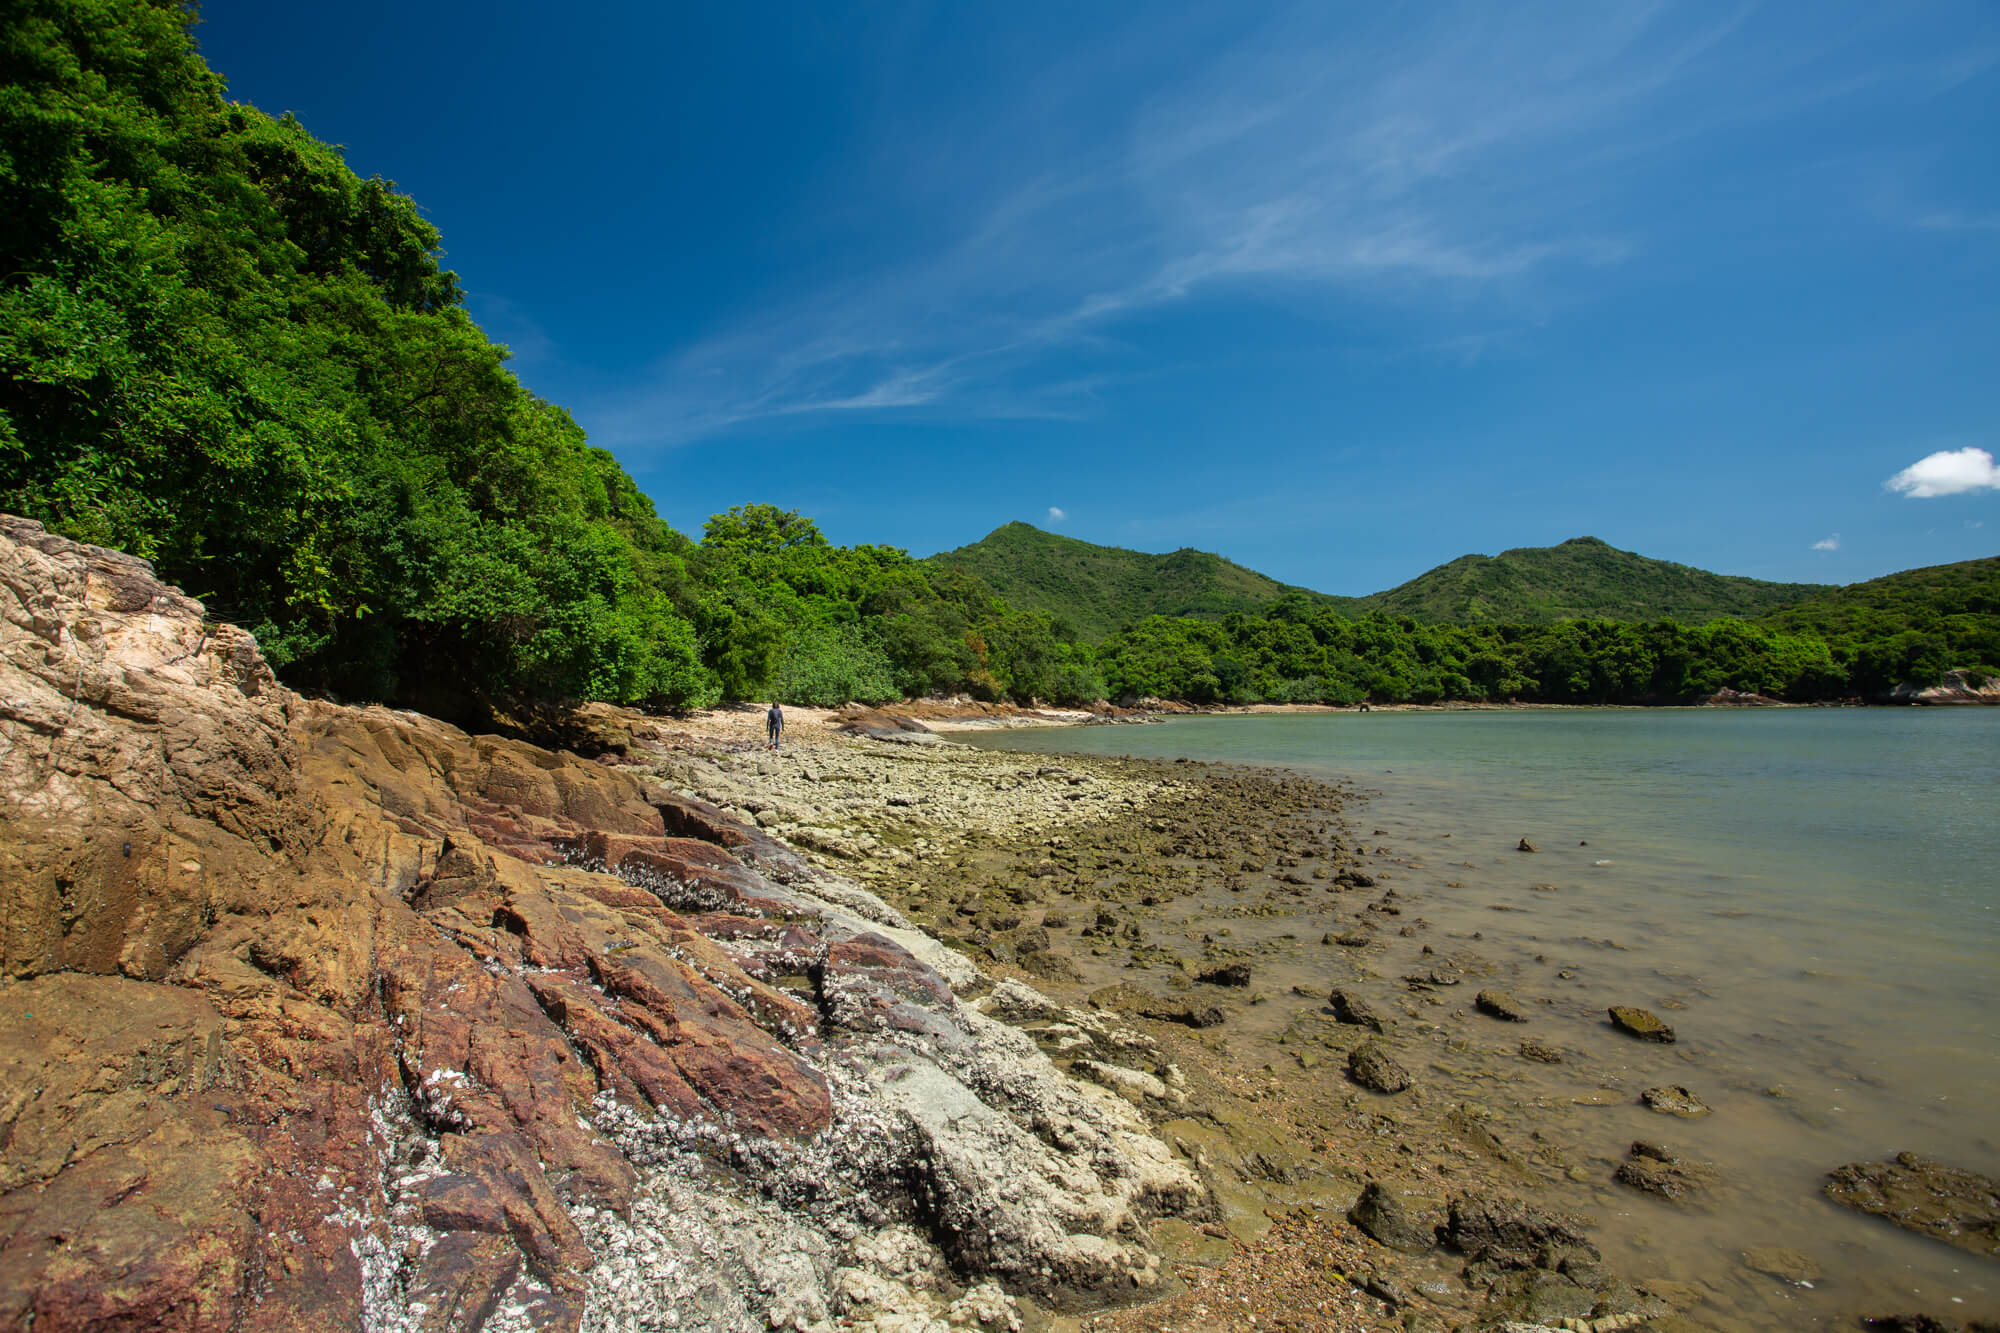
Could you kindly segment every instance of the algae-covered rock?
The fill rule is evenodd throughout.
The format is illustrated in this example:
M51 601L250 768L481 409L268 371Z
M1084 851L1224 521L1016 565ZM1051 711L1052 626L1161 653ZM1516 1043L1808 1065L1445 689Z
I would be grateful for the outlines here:
M1526 1009L1507 992L1499 989L1489 988L1480 990L1475 998L1475 1006L1480 1012L1504 1021L1524 1023L1530 1020Z
M1965 1169L1953 1167L1912 1152L1902 1152L1891 1162L1850 1163L1833 1171L1824 1189L1828 1197L1849 1207L1877 1216L1904 1228L1988 1257L2000 1257L2000 1181Z
M1633 1006L1613 1006L1608 1011L1611 1023L1619 1030L1642 1040L1671 1044L1676 1040L1674 1029L1656 1015L1645 1009Z
M1712 1110L1686 1087L1679 1085L1670 1085L1645 1089L1641 1094L1641 1100L1649 1109L1662 1114L1670 1114L1687 1118L1696 1118L1710 1114Z

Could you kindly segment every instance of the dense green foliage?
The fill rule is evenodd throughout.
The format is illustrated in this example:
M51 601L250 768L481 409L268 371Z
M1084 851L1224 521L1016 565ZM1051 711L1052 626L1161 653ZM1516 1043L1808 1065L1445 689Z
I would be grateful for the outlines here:
M1903 572L1856 585L1825 590L1811 598L1762 617L1760 623L1789 632L1815 635L1826 641L1845 668L1856 693L1873 697L1905 681L1935 681L1941 672L1954 667L1973 669L1987 676L2000 676L2000 556Z
M429 698L492 689L679 703L713 693L690 623L674 612L689 544L668 529L607 452L591 448L566 414L526 393L462 307L457 281L437 265L438 234L387 181L360 178L298 123L225 101L221 82L193 52L184 9L172 0L16 0L0 27L0 507L40 519L58 532L143 554L223 617L250 626L289 679L361 696Z
M735 698L772 693L799 703L877 702L909 695L967 692L979 697L1087 701L1105 692L1087 651L1062 641L1049 617L1008 607L976 578L916 561L900 549L878 546L832 547L808 518L766 505L749 505L712 518L690 563L697 591L695 617L724 692Z
M1727 688L1798 700L1837 698L1848 693L1845 675L1822 640L1728 619L1694 627L1663 620L1648 625L1603 621L1570 621L1540 626L1439 626L1373 613L1355 620L1292 598L1263 616L1230 616L1220 622L1152 617L1114 636L1101 650L1102 668L1115 691L1198 702L1433 702L1446 700L1569 703L1682 702Z
M1150 615L1187 616L1216 620L1233 613L1257 612L1284 595L1302 595L1320 605L1347 607L1352 601L1290 587L1211 553L1188 549L1157 555L1082 542L1015 521L996 529L978 542L930 557L934 564L975 574L1013 605L1047 613L1071 636L1087 643L1101 643L1122 626Z
M1593 537L1578 537L1552 547L1511 549L1496 557L1465 555L1390 590L1360 599L1362 608L1432 624L1552 624L1561 620L1586 619L1641 622L1670 617L1685 624L1700 624L1727 617L1751 618L1822 591L1821 585L1776 583L1716 574L1619 550Z

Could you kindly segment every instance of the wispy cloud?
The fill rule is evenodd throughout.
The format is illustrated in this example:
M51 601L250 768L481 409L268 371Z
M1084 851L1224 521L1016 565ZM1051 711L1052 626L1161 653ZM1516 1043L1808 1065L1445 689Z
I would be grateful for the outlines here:
M1811 550L1829 552L1839 551L1841 543L1840 534L1835 533L1811 544Z
M1360 298L1473 318L1414 340L1462 363L1478 359L1482 327L1522 323L1514 309L1547 301L1548 291L1643 253L1647 220L1622 193L1634 163L1680 134L1727 128L1731 116L1775 116L1757 60L1791 75L1796 54L1739 57L1728 49L1749 10L1681 12L1637 1L1583 8L1464 4L1414 21L1408 12L1373 19L1347 8L1303 5L1212 49L1165 59L1157 78L1130 78L1129 31L1036 70L1032 96L1010 82L978 93L945 124L927 127L921 108L901 108L885 122L881 198L863 203L911 229L905 255L811 289L658 361L646 390L595 406L593 431L614 444L676 443L745 422L837 414L1076 417L1092 409L1095 392L1076 392L1078 364L1092 354L1115 366L1128 320L1160 307L1224 291L1253 299L1275 287L1309 311Z
M1885 488L1912 498L1932 498L2000 489L2000 470L1990 452L1974 447L1966 447L1956 450L1934 452L1891 477L1884 484Z
M1059 507L1050 506L1047 511L1046 520L1052 524L1058 524L1068 519L1068 512Z

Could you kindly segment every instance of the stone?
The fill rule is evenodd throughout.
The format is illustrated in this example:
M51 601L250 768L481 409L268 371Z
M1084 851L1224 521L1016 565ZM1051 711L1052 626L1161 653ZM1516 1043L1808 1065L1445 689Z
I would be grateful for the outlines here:
M1720 1174L1710 1166L1681 1156L1660 1145L1644 1141L1635 1141L1615 1173L1616 1181L1677 1203L1686 1203L1708 1193L1721 1183Z
M1506 1270L1523 1270L1538 1267L1544 1258L1554 1254L1580 1255L1593 1260L1602 1258L1585 1233L1582 1220L1540 1210L1515 1197L1484 1194L1464 1194L1450 1200L1447 1222L1441 1234L1443 1241L1474 1264L1483 1264Z
M1690 1118L1696 1118L1710 1114L1712 1110L1686 1087L1679 1085L1670 1085L1644 1089L1640 1096L1642 1103L1655 1112Z
M1365 1089L1385 1094L1394 1094L1405 1090L1412 1085L1411 1076L1389 1053L1385 1046L1379 1042L1369 1041L1349 1052L1347 1067L1350 1078Z
M1743 1253L1742 1262L1746 1268L1796 1284L1808 1284L1821 1279L1823 1271L1819 1263L1798 1250L1785 1247L1765 1246L1750 1248Z
M1437 1241L1435 1226L1425 1224L1406 1207L1400 1195L1378 1181L1369 1181L1348 1214L1348 1220L1379 1243L1405 1252L1422 1253L1435 1248Z
M1251 964L1244 962L1235 962L1198 974L1197 980L1204 983L1224 987L1241 988L1249 986L1252 978Z
M1525 1008L1509 994L1502 990L1488 988L1480 990L1475 997L1475 1006L1480 1012L1504 1021L1523 1023L1529 1021L1529 1015Z
M1622 1032L1642 1040L1671 1044L1676 1040L1673 1028L1648 1010L1631 1006L1613 1006L1607 1011L1612 1025Z
M1357 930L1350 930L1329 937L1329 942L1344 948L1364 948L1372 942L1373 938L1369 933Z
M1525 1058L1543 1063L1553 1064L1562 1063L1564 1058L1559 1050L1533 1039L1524 1039L1517 1047L1518 1053Z
M1832 1172L1823 1190L1828 1197L1848 1207L1888 1220L1900 1227L1987 1257L2000 1257L2000 1181L1965 1169L1950 1166L1912 1152L1901 1152L1890 1162L1849 1163Z
M1344 988L1335 988L1329 993L1328 1003L1339 1023L1364 1027L1378 1034L1385 1032L1387 1024L1375 1007L1359 994Z
M1520 840L1517 846L1517 850L1524 853L1535 853L1540 850L1537 846L1524 836Z

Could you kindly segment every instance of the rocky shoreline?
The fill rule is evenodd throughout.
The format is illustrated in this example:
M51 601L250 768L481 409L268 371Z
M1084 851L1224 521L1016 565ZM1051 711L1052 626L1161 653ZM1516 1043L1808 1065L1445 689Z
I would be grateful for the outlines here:
M144 563L0 517L0 1328L308 1329L1291 1329L1702 1328L1713 1292L1606 1271L1584 1221L1535 1202L1540 1186L1586 1167L1500 1114L1505 1065L1575 1058L1469 941L1436 933L1394 881L1406 860L1346 822L1354 794L1278 773L1181 763L1036 759L949 746L911 716L792 710L789 745L766 751L757 709L676 720L585 708L556 751L395 711L305 700L277 685L249 638L154 579ZM1938 1234L1962 1222L1982 1185L1919 1160L1848 1177L1858 1202ZM1618 1170L1629 1189L1706 1190L1701 1162L1647 1142ZM1699 1095L1664 1079L1647 1093L1666 1118L1701 1115ZM1011 725L1006 710L945 710L931 722ZM1493 1106L1444 1090L1468 1068L1491 1087ZM1340 929L1299 934L1334 909Z

